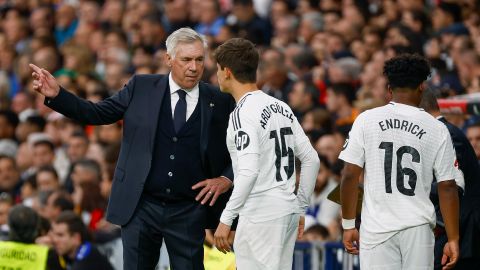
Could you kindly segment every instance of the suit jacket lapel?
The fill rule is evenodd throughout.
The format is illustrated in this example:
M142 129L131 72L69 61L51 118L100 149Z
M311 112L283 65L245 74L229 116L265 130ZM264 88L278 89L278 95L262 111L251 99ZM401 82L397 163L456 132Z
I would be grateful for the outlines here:
M148 118L151 119L152 123L150 126L150 151L153 152L153 147L157 129L159 114L163 100L166 91L169 91L168 76L169 75L162 76L159 80L155 81L153 89L150 93L148 100Z
M212 94L211 90L206 87L201 81L199 84L199 90L200 94L199 97L199 101L201 117L201 126L200 145L200 149L202 165L205 165L206 153L208 142L210 128L210 123L212 115L213 108L215 104L212 101Z

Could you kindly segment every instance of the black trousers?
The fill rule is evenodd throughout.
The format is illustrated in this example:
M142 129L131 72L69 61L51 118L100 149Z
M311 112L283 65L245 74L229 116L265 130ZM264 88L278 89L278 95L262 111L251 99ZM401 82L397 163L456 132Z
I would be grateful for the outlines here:
M124 265L124 270L151 270L155 269L159 259L161 244L164 239L169 255L171 270L204 270L203 261L203 245L205 237L206 215L206 207L194 201L185 201L173 203L169 203L148 199L142 198L131 221L122 227L122 234Z

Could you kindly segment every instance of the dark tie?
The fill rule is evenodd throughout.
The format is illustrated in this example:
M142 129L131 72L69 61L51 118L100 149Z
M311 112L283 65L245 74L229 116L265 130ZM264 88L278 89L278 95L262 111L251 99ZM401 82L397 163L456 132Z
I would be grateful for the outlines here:
M187 108L186 99L186 92L181 89L177 91L179 98L175 107L174 112L174 124L176 133L178 133L186 121L186 112Z

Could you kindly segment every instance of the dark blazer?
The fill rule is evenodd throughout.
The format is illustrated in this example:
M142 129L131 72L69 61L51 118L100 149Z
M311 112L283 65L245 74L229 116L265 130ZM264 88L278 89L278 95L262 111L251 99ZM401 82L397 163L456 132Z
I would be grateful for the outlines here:
M463 172L465 181L465 192L459 196L460 202L460 252L461 258L469 258L480 257L480 168L474 150L464 133L458 128L442 117L438 120L445 124L451 136L453 145L455 149L456 156L460 170ZM435 207L437 214L437 220L443 224L443 219L440 213L437 188L437 183L433 182L430 196ZM437 256L441 257L441 253ZM443 250L443 243L441 246Z
M115 172L107 213L107 220L115 224L124 225L129 221L133 214L142 194L146 179L151 167L152 154L160 109L165 91L169 91L167 75L134 75L125 87L114 95L98 103L93 103L79 98L64 89L53 99L46 99L45 104L51 108L69 117L85 124L96 125L110 124L123 119L123 134L121 148ZM230 113L235 105L232 97L207 84L200 82L199 87L200 94L199 99L201 126L201 134L199 143L202 165L206 175L211 178L223 175L233 180L233 174L230 157L226 145L226 132ZM208 228L216 228L221 213L231 193L221 195L213 207L209 207L207 220Z

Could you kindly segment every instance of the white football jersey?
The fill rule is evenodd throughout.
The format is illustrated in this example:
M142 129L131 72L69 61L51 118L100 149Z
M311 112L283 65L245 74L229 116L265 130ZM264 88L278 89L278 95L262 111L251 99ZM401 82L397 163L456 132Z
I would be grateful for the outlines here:
M387 240L400 230L424 224L435 226L435 216L434 207L429 198L434 173L437 181L453 180L455 176L455 154L449 133L445 125L423 110L409 105L391 102L385 106L366 111L357 117L341 152L339 158L349 163L364 167L364 195L362 207L360 234L360 245L366 248L371 248Z
M227 145L232 161L232 165L235 179L233 192L221 218L222 223L229 225L233 219L239 214L253 222L260 222L274 219L294 213L304 213L313 189L318 171L318 157L308 139L289 106L283 102L257 90L246 94L239 100L235 109L231 114L227 134ZM298 199L295 193L296 174L295 169L295 155L302 161L302 172L298 194Z

